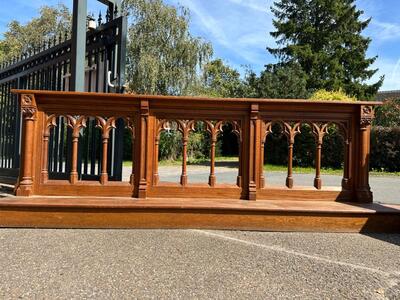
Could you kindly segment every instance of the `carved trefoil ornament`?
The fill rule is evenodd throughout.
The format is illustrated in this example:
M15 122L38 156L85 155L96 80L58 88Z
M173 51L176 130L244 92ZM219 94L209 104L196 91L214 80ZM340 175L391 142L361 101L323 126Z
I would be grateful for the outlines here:
M371 125L374 118L374 111L373 106L366 105L362 105L361 107L360 124L361 128L365 128Z

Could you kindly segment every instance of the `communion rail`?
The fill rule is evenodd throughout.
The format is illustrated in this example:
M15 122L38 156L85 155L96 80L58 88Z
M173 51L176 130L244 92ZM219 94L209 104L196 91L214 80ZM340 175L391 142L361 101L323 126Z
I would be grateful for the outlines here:
M374 114L374 106L380 102L353 102L257 99L218 99L186 97L132 95L21 90L15 90L20 99L23 132L20 177L16 190L17 196L81 196L155 198L194 198L268 200L320 200L372 203L372 194L369 184L370 127ZM336 126L344 139L344 167L341 187L325 187L321 179L321 153L325 136L330 126ZM265 180L263 171L265 142L276 126L280 127L288 145L288 163L286 184L282 186L272 186ZM182 169L179 183L161 182L158 173L158 165L160 133L165 130L170 131L172 123L176 124L174 128L182 134ZM217 139L225 124L230 124L231 131L237 136L239 147L239 164L236 184L219 184L215 174L215 152ZM315 177L312 187L298 187L294 185L293 168L293 156L295 137L301 134L302 125L307 123L315 138ZM210 135L210 171L207 183L193 183L187 180L187 154L189 135L199 128L196 123L203 123L202 129ZM130 180L126 182L110 180L110 152L114 151L110 142L117 123L123 120L132 140L132 162ZM95 120L102 139L102 145L98 152L101 159L93 168L98 169L98 177L84 178L78 172L78 150L84 142L82 138L90 120ZM57 177L49 173L49 165L54 164L49 159L54 129L58 126L63 126L72 133L70 157L63 162L68 173Z

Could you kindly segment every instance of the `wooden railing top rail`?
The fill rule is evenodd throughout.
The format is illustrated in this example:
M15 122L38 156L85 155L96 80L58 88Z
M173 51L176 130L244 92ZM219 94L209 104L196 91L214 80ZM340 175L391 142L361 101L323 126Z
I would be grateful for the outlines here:
M83 92L64 92L54 91L32 90L20 90L16 89L11 92L21 95L22 94L33 94L37 96L57 97L57 99L67 98L72 99L82 99L82 100L90 98L127 99L143 100L180 101L200 101L207 102L207 101L219 103L234 102L238 103L242 102L249 103L271 103L278 104L276 103L287 104L293 103L300 104L313 105L317 104L332 105L355 106L366 105L371 105L375 106L383 104L379 101L345 101L323 100L295 99L284 99L262 98L224 98L212 97L190 96L164 96L156 95L134 94L123 94Z

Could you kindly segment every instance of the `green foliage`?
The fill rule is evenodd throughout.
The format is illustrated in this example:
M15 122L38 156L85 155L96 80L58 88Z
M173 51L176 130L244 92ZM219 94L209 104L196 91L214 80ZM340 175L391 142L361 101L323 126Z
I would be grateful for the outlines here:
M361 20L363 12L357 9L354 0L332 0L328 1L318 0L280 0L275 2L272 11L275 16L273 23L276 29L271 35L277 39L278 48L268 48L269 52L277 57L281 64L298 63L307 75L307 90L315 90L319 89L336 90L343 88L346 93L359 99L372 98L383 83L383 77L377 82L368 86L366 82L378 71L370 68L377 57L367 58L366 55L371 39L362 36L362 32L368 25L371 19Z
M128 60L127 77L130 89L137 93L172 95L181 95L195 79L198 71L212 54L212 46L201 39L193 37L189 32L189 11L183 7L176 7L164 4L162 0L128 0L124 2L125 9L129 15L130 24L128 32L129 45L127 50Z
M244 79L242 79L239 72L227 65L220 59L216 59L204 65L200 79L191 87L190 94L214 97L228 97L232 98L249 97L255 94L249 81L256 75L248 71Z
M378 126L372 128L371 133L371 146L370 167L372 170L392 172L400 172L400 127L387 128Z
M193 94L200 95L216 97L239 97L242 95L241 88L242 83L239 72L237 70L233 69L226 65L224 63L221 59L216 59L205 64L199 81L196 85L192 87L191 93Z
M389 127L400 127L400 99L392 99L384 102L382 106L378 106L375 111L375 116L374 125L378 126Z
M164 131L160 133L159 155L160 160L176 160L180 158L182 154L182 137L180 133L176 131L172 131L168 132Z
M309 99L312 100L323 100L342 101L356 101L356 98L348 96L347 94L340 89L336 91L328 91L324 89L322 89L315 92L311 95Z
M307 90L307 75L298 64L292 63L284 64L267 65L265 69L257 80L252 83L256 85L257 97L266 98L281 98L285 99L294 98L307 98L309 94Z
M64 4L59 4L56 6L44 6L40 8L39 16L30 20L27 24L24 25L17 21L11 21L8 25L8 30L4 33L4 37L2 41L0 41L0 60L8 60L23 53L31 50L36 47L45 40L53 39L54 36L58 37L59 33L69 32L71 27L71 14L68 8Z
M315 166L315 154L316 146L315 137L312 132L311 128L307 123L301 126L301 134L296 136L294 147L293 166L309 168ZM343 167L344 155L344 142L336 126L331 126L324 138L322 153L322 166L325 168L330 168L337 169ZM277 127L275 125L273 134L268 136L265 147L265 162L272 165L283 165L287 164L288 154L287 140Z

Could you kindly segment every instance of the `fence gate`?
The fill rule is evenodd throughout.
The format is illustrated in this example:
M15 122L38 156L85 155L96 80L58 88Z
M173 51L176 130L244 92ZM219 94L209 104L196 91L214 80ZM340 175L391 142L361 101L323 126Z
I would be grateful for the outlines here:
M17 96L11 93L11 89L24 89L68 91L69 87L71 66L71 41L67 32L47 42L8 63L1 65L0 76L0 182L9 183L14 183L18 176L20 163L21 120ZM97 29L87 32L85 83L85 91L94 92L122 92L125 78L126 42L127 21L125 15L111 20L112 14L107 14L107 22L103 24L99 17ZM70 129L65 126L65 118L61 117L57 120L59 127L51 132L49 143L49 176L55 178L67 178L69 172L71 151L67 146L71 137ZM81 178L88 179L98 177L101 169L101 137L95 129L95 121L90 120L81 138L79 153L78 173ZM123 124L117 124L117 128L111 140L112 146L117 150L110 153L109 162L109 167L110 180L121 180L122 173Z

